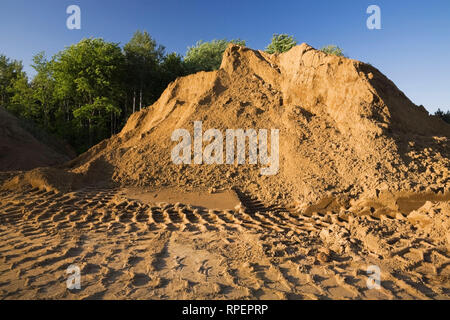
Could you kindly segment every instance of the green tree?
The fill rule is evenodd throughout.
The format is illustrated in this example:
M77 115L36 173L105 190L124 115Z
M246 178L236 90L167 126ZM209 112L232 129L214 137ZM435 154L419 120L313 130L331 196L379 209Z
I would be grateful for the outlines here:
M7 108L10 102L11 98L14 94L12 87L16 80L25 78L26 76L23 70L23 66L21 62L16 60L11 60L4 55L0 55L0 106Z
M78 44L73 45L60 52L53 58L52 67L52 72L55 82L55 91L56 97L62 105L69 105L74 117L75 123L80 129L79 133L88 132L88 147L109 136L109 132L102 127L105 122L110 122L111 131L114 131L115 121L120 109L116 106L120 105L123 94L122 87L123 83L122 79L124 68L124 57L118 44L106 42L102 39L90 39L82 39Z
M147 32L136 31L131 40L124 46L124 50L127 67L128 81L132 95L132 100L133 112L136 112L136 105L137 93L139 96L139 110L141 110L143 106L155 101L158 96L157 92L155 89L159 83L159 73L158 66L163 61L165 48L157 43Z
M341 57L345 57L345 56L342 49L339 47L335 45L329 45L324 47L320 50L323 52L330 55L333 55Z
M295 37L285 34L274 34L271 43L266 47L265 52L269 53L270 54L277 54L289 51L291 48L297 45L297 41L293 38Z
M450 111L445 112L438 108L439 109L435 112L435 116L439 117L441 119L446 122L450 124Z
M185 56L184 60L186 64L186 67L189 73L194 73L200 71L211 71L219 69L222 61L224 51L226 50L227 46L231 43L242 46L246 46L246 41L238 39L229 41L225 39L220 40L213 40L209 42L198 41L195 46L189 47Z
M7 109L17 116L29 120L33 120L39 119L39 113L37 107L35 103L34 94L33 90L28 81L28 78L24 75L22 75L17 78L13 80L7 91L10 95L10 100L7 106Z
M184 62L182 56L176 53L170 53L164 57L164 59L160 66L161 73L162 79L162 90L164 90L170 82L174 81L178 77L187 75L188 71Z
M103 131L107 130L107 118L104 117L104 113L109 114L111 117L114 113L116 115L120 115L121 109L115 105L113 101L106 97L96 97L92 103L85 104L78 108L73 112L75 118L81 121L88 121L88 123L94 122L97 127L97 131ZM110 128L110 135L114 134L112 125ZM92 141L89 142L92 143Z
M55 83L52 72L52 66L45 56L45 52L40 52L33 57L33 62L32 67L37 71L36 75L33 79L31 84L33 91L33 95L36 101L41 117L42 125L45 129L49 130L54 119L49 119L55 116L56 110L54 91L55 87Z

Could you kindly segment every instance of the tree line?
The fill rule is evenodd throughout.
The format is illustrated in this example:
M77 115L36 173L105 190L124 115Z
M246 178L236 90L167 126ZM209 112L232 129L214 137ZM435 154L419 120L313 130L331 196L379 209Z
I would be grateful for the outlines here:
M138 31L127 44L121 47L116 43L108 42L98 38L83 39L78 43L65 48L49 59L43 51L34 56L32 66L37 73L32 79L28 79L21 62L0 55L0 105L19 117L33 122L38 126L48 132L62 138L71 144L79 154L93 145L119 131L130 114L154 102L159 96L167 85L177 77L188 73L181 56L174 53L167 54L164 47L156 43L147 32Z
M232 40L225 39L208 42L200 41L188 49L184 57L175 53L167 53L165 47L159 44L145 31L137 31L128 43L122 47L117 43L107 42L99 38L89 38L67 47L49 59L43 51L34 56L32 66L37 74L30 80L24 71L22 62L10 59L0 54L0 105L18 117L32 123L47 132L65 140L80 154L102 140L120 131L131 114L155 102L169 83L178 77L201 71L211 71L219 68L225 50L229 43L245 46L246 42L240 39ZM266 49L267 53L280 53L288 50L298 43L293 37L285 34L275 34ZM334 45L322 48L328 54L343 55L342 50Z

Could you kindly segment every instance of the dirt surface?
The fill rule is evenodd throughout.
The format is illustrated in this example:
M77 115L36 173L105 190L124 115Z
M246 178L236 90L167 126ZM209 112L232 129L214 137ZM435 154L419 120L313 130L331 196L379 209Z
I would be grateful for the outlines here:
M233 209L241 203L235 191L231 190L219 192L215 192L211 191L207 193L203 192L187 192L173 188L165 188L154 191L148 191L138 188L128 188L124 190L126 196L131 199L138 200L144 203L150 204L155 203L182 203L196 208L205 209L215 209L222 210Z
M449 171L450 165L450 126L414 104L388 79L372 66L354 60L328 55L303 43L284 54L274 55L232 45L226 50L221 68L213 72L202 72L178 79L170 85L154 105L132 115L121 133L97 145L84 154L62 166L36 169L28 172L0 174L0 255L0 294L1 298L133 299L450 299ZM279 172L275 175L261 175L261 164L196 164L175 165L171 159L171 150L178 143L171 140L172 131L182 128L192 133L194 121L202 121L203 131L214 128L223 133L228 129L279 129ZM82 290L66 289L67 267L74 264L81 268ZM375 266L381 270L381 288L370 290L368 268Z
M112 189L85 189L65 194L41 191L34 189L21 194L1 193L0 209L2 213L0 228L0 298L6 299L272 299L450 299L450 259L447 247L435 237L430 237L427 230L399 217L349 216L345 221L335 214L313 214L300 216L280 208L268 207L249 197L243 197L241 205L233 210L200 209L184 204L145 203L127 198L128 190ZM68 276L66 270L71 265L79 266L81 273L81 290L67 290L66 283ZM381 288L369 290L367 283L369 278L368 267L374 265L381 269ZM434 207L436 216L448 211L448 204Z

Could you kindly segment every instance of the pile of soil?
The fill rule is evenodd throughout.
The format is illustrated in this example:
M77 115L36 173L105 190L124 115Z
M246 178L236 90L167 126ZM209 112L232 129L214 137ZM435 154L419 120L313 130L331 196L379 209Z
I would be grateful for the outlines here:
M0 171L27 170L33 169L39 167L45 167L60 164L66 162L75 157L74 151L66 145L59 142L51 143L61 145L63 149L56 150L47 144L40 141L31 134L16 117L11 114L4 109L0 107Z
M326 54L303 43L282 54L274 55L234 45L228 46L219 71L201 72L178 79L169 85L157 102L145 109L132 115L120 133L101 143L59 169L54 169L50 175L45 171L27 173L7 184L9 188L28 183L33 178L32 186L51 185L55 189L72 189L84 184L102 182L128 186L158 188L165 187L177 187L184 190L223 190L234 188L269 202L289 203L295 206L315 203L322 199L348 199L377 197L382 192L432 192L444 194L449 192L450 144L450 126L413 103L386 77L373 66L351 59ZM243 165L175 165L171 159L171 150L178 143L171 140L172 131L182 128L193 134L193 121L202 121L204 132L212 127L224 133L226 129L279 129L279 174L265 176L260 174L261 165L247 164ZM55 177L50 184L46 177L58 175L71 177L60 184Z

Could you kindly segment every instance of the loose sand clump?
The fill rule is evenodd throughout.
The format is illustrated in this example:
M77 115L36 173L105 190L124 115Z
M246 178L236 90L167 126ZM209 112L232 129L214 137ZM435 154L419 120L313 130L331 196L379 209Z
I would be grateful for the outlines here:
M428 201L421 207L408 215L408 220L417 227L424 236L429 238L438 239L440 243L446 245L448 250L450 250L450 201L442 202L432 202Z

